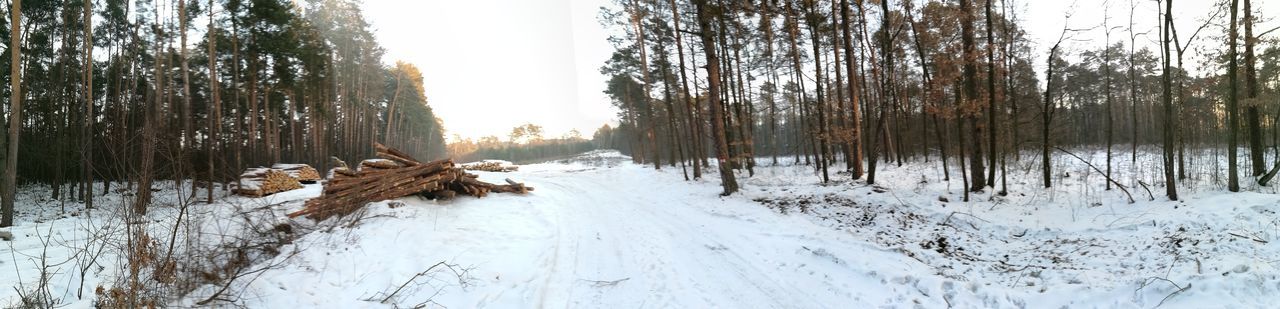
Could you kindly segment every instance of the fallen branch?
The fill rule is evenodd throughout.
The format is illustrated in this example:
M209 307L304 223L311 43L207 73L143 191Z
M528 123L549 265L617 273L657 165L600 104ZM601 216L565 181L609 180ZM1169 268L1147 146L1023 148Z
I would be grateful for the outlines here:
M1107 181L1117 186L1121 190L1125 193L1128 198L1128 203L1132 204L1136 202L1135 201L1129 191L1122 185L1114 180L1106 173L1099 169L1088 161L1071 152L1059 147L1055 146L1054 148L1069 155L1076 158L1100 174L1102 174Z
M1255 236L1246 236L1234 233L1235 232L1228 232L1229 235L1254 241L1262 244L1266 244L1269 242L1268 241L1260 239Z
M1158 277L1152 277L1145 279L1143 284L1139 286L1138 290L1142 289L1154 282L1159 281L1163 281L1168 283L1177 289L1166 296L1154 307L1158 308L1166 301L1170 298L1174 296L1191 288L1191 284L1184 286L1179 285L1171 280L1166 278Z
M1149 201L1154 201L1155 199L1153 194L1148 185L1144 182L1140 180L1137 182L1145 189L1149 196Z
M469 285L469 269L465 268L461 268L456 264L450 264L445 261L441 261L416 274L397 287L395 290L387 294L377 302L384 304L388 304L397 295L408 286L413 283L421 277L430 275L439 267L444 267L452 272L457 279L459 285L465 287ZM373 298L363 299L366 301L374 301ZM425 303L431 301L429 298Z

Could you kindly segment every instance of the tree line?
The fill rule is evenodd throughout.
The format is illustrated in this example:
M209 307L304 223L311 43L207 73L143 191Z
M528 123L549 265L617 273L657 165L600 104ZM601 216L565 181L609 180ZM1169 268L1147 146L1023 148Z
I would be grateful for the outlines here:
M371 142L382 142L423 158L440 157L445 153L442 124L427 104L419 69L402 61L389 66L356 0L140 0L12 0L7 8L9 32L0 33L4 53L11 56L2 76L11 85L0 92L11 98L5 109L8 133L0 139L4 147L3 216L0 226L11 226L15 193L19 185L48 185L53 199L82 201L92 209L94 197L111 191L113 185L137 192L131 209L144 214L151 200L152 183L159 179L178 180L180 186L190 185L190 199L199 192L211 203L214 184L233 182L244 168L283 162L307 163L325 170L333 157L354 161L372 156Z
M1124 185L1110 177L1123 160L1138 167L1140 146L1149 145L1160 149L1159 178L1168 199L1177 200L1177 183L1187 179L1188 151L1227 148L1227 189L1239 191L1238 150L1247 149L1247 175L1263 176L1272 170L1264 160L1267 149L1277 147L1280 104L1274 104L1280 84L1280 49L1270 30L1253 28L1259 21L1250 0L1226 0L1203 14L1196 29L1175 28L1172 0L1155 3L1130 0L1125 11L1105 8L1103 24L1080 26L1067 11L1056 42L1032 42L1023 22L1057 22L1021 20L1014 0L881 0L616 0L602 11L601 20L616 34L610 40L616 50L600 70L608 77L606 91L619 111L619 125L608 132L635 161L659 168L680 166L687 178L700 178L704 169L717 168L726 195L737 191L735 170L752 176L758 160L809 165L827 183L835 172L873 184L881 164L937 160L947 181L956 176L970 192L1008 193L1009 164L1025 161L1039 166L1038 178L1046 188L1054 186L1053 158L1076 156L1068 149L1083 147L1105 148L1106 163L1096 168L1106 177L1106 189ZM1160 20L1135 20L1139 11L1157 11ZM1099 33L1106 37L1101 47L1080 47ZM1207 72L1193 75L1187 63L1198 61ZM1201 59L1186 59L1193 49L1201 52Z
M454 135L454 140L448 144L448 156L460 163L481 160L504 160L519 164L537 163L567 157L600 148L602 146L594 142L603 140L598 137L592 140L585 139L578 130L574 129L560 137L548 137L544 136L542 127L531 123L527 123L512 128L506 141L492 135L478 138L463 138L459 135Z

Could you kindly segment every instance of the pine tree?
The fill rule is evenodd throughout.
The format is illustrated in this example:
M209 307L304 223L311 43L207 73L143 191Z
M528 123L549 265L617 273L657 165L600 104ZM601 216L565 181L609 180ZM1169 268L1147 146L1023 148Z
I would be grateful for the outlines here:
M720 173L723 190L722 195L729 195L734 193L739 189L736 180L728 160L729 156L728 148L723 121L723 111L720 99L720 71L719 67L720 61L717 55L714 30L711 26L712 14L718 14L720 7L709 7L706 0L694 0L697 18L700 30L700 35L704 48L704 55L707 61L706 68L708 75L708 98L711 116L712 133L717 154L717 163Z

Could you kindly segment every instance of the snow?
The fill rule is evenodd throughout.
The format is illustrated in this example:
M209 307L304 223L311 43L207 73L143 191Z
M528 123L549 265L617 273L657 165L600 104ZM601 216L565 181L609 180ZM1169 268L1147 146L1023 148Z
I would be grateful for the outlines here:
M440 202L411 197L370 204L355 224L316 223L296 218L293 223L308 232L280 248L286 254L260 259L258 265L280 265L236 284L238 304L249 308L525 307L785 308L1267 308L1280 299L1280 198L1272 188L1246 186L1244 193L1227 193L1215 181L1213 169L1193 169L1178 203L1164 200L1152 155L1142 152L1136 165L1127 156L1117 156L1115 179L1127 188L1136 200L1132 205L1119 190L1103 191L1103 177L1069 156L1055 159L1055 187L1044 190L1033 158L1009 165L1010 193L1007 197L984 191L964 202L956 161L952 182L943 181L938 161L907 162L903 166L882 162L877 185L850 180L847 173L833 173L834 182L822 185L810 166L757 166L755 176L740 174L743 192L722 198L716 173L704 173L705 180L683 181L680 168L651 169L613 151L594 151L568 160L523 166L515 173L477 172L483 181L501 182L505 177L526 183L537 189L528 195L493 194L481 199L466 197ZM28 201L10 247L0 246L0 267L16 269L26 281L39 271L23 256L35 256L43 248L35 233L75 234L89 220L86 215L65 215L55 208ZM318 185L257 199L230 198L205 208L211 218L225 211L264 209L277 218L319 193ZM71 308L91 307L91 289L86 300L76 300L77 270L56 275L51 288ZM17 303L14 277L0 276L0 305ZM201 287L171 305L190 307L219 288L212 285ZM87 287L109 283L112 268L89 275ZM161 207L151 216L162 225L174 212ZM1086 155L1096 165L1102 164L1097 152ZM100 214L71 207L70 214Z

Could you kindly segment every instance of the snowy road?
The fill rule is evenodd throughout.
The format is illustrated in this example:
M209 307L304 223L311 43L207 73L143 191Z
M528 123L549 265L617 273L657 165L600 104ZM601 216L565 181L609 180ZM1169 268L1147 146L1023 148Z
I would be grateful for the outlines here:
M528 165L513 173L478 173L485 181L520 180L538 189L528 195L494 194L482 199L466 197L440 202L411 197L371 204L347 218L316 223L300 218L290 223L302 235L271 234L291 240L275 257L257 261L250 270L273 264L280 266L237 279L221 304L257 308L356 308L433 307L474 308L1108 308L1271 308L1280 296L1280 197L1273 188L1254 188L1258 192L1192 191L1181 201L1142 201L1127 205L1118 192L1089 187L1088 166L1074 166L1075 181L1047 190L1032 182L1018 182L1009 197L980 196L972 202L957 202L963 193L926 166L886 167L877 186L848 180L822 185L807 166L758 167L756 176L742 178L743 192L719 198L718 178L684 182L678 170L637 166L616 152L601 151L562 162ZM1 275L0 304L15 304L39 273L40 257L47 253L51 261L67 261L88 244L111 244L86 238L86 226L112 226L112 209L82 210L39 207L41 190L28 191L21 224L11 230L17 239L0 248L0 267L15 269L16 276ZM233 235L242 222L273 225L321 191L318 184L262 198L229 197L213 204L194 207L190 214L208 220L202 235ZM92 308L95 288L111 284L123 263L108 249L84 277L69 264L54 264L49 292L69 308ZM186 308L211 296L222 286L209 284L168 305ZM165 233L177 210L161 206L149 215L158 233ZM161 205L171 205L176 186L162 186ZM105 199L127 206L118 194ZM455 267L432 267L444 262Z
M453 307L597 307L690 308L797 307L814 308L913 303L899 289L918 280L908 276L889 278L884 273L911 273L918 261L848 239L848 234L794 217L783 216L741 198L721 200L713 183L698 183L694 185L629 164L609 167L577 164L530 166L515 174L481 174L492 181L511 176L538 188L530 196L494 195L484 199L466 198L440 203L412 198L400 199L408 206L390 209L383 203L370 205L375 214L390 214L398 218L370 218L352 231L315 232L298 241L306 250L284 269L270 271L253 284L246 299L260 299L265 307L369 307L379 304L361 299L377 299L429 266L444 260L471 268L469 286L464 288L445 271L394 298L400 306L410 306L430 300Z
M746 179L743 193L720 198L716 179L682 182L679 169L658 171L632 164L613 151L559 163L528 165L513 173L478 173L487 182L513 178L537 188L529 195L494 194L482 199L466 197L440 203L412 197L367 205L365 218L354 227L324 228L335 223L328 220L284 249L301 252L255 279L236 300L252 308L373 308L429 306L464 308L1145 308L1265 307L1280 288L1271 260L1279 245L1236 240L1224 233L1182 233L1188 229L1229 229L1280 226L1271 209L1280 209L1280 200L1267 194L1193 196L1187 199L1208 207L1188 207L1180 202L1153 202L1140 206L1075 207L1071 202L1045 202L1033 208L1005 206L1039 200L1042 191L1010 196L1013 201L945 203L946 183L924 183L914 169L891 170L885 188L856 184L819 185L806 168L776 167ZM455 264L464 276L443 268L412 278L441 262ZM297 209L304 194L297 194L278 211ZM1251 201L1224 211L1218 206L1244 197ZM1186 285L1186 290L1150 278L1156 276ZM1117 226L1120 219L1136 222Z

